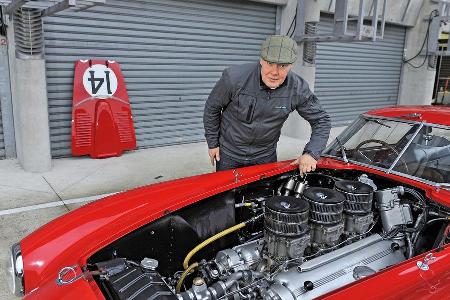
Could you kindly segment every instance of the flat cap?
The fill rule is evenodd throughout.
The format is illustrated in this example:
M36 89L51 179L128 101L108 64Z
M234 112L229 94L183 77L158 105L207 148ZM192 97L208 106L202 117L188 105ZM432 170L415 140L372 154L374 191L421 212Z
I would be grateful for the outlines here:
M292 39L286 36L280 35L271 35L266 38L262 45L261 50L261 58L268 62L280 64L291 64L295 62L297 58L297 43Z

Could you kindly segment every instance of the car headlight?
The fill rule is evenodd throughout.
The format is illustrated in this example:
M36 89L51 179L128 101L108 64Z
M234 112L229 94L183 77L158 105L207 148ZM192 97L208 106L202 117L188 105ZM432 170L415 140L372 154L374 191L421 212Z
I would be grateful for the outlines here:
M20 244L16 242L11 248L11 252L6 264L6 277L8 285L12 293L18 296L24 296L24 281L23 262L21 253Z

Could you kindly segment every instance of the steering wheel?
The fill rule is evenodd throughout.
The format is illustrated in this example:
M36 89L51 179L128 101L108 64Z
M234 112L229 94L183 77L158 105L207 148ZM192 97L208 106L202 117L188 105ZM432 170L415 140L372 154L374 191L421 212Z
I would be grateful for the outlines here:
M363 146L370 143L377 143L387 148L398 156L399 152L391 145L384 141L376 139L369 139L364 141L363 141L356 146L354 150L357 153L369 161L369 163L370 163L374 164L374 160L368 157L364 154L362 152L360 149ZM409 170L407 164L402 157L401 159L399 160L403 165L407 173L409 173Z

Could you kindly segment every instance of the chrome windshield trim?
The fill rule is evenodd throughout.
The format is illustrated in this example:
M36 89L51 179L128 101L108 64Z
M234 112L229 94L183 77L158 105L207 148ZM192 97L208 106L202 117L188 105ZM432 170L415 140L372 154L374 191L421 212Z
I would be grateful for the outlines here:
M405 146L396 158L386 173L389 174L393 169L400 159L412 142L415 138L419 132L423 127L425 123L423 121L418 128Z
M442 188L445 189L450 190L450 183L438 183L437 186L438 188Z
M380 116L376 115L362 114L362 117L368 119L374 119L385 120L389 121L406 123L413 124L418 124L425 123L422 121L417 121L404 119L392 117Z
M387 169L363 163L357 161L349 160L349 163L376 170L389 174L397 175L405 178L410 179L432 186L436 188L446 188L450 184L446 183L438 183L431 181L418 177L396 171L392 171L391 173L387 173ZM322 154L321 157L326 157L334 159L340 161L345 162L342 158L326 154Z
M345 163L349 163L366 167L380 171L385 172L386 174L387 169L372 165L367 164L349 159L348 158L348 162ZM337 157L332 155L326 154L322 154L321 157L327 157L344 162L345 162L341 157Z
M377 115L363 114L361 115L363 118L370 119L377 119L390 121L406 123L413 124L422 124L430 126L437 128L448 129L450 130L450 126L441 124L431 123L424 121L417 121L404 119L392 117L381 116Z

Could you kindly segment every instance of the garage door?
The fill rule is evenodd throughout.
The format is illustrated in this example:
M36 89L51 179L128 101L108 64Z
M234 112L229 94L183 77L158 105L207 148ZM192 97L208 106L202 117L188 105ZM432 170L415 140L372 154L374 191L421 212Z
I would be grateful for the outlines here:
M438 72L437 72L435 85L434 89L433 98L437 97L436 101L437 103L441 103L445 102L443 98L444 94L440 93L438 97L436 94L438 92L442 92L445 90L449 91L450 87L449 83L450 81L450 57L446 56L442 56L438 58L440 59Z
M193 142L204 140L202 118L204 103L211 89L226 66L258 60L260 45L266 36L275 32L276 6L246 1L197 0L183 1L168 0L128 1L108 0L104 6L77 13L64 12L44 19L45 45L52 153L54 157L70 155L71 107L73 72L73 65L76 60L94 58L116 60L121 64L127 85L135 123L138 148Z
M386 24L384 38L375 42L353 43L319 43L317 47L316 64L316 75L315 92L330 115L334 126L344 125L349 123L359 114L370 109L397 104L405 36L405 28ZM328 16L325 21L320 23L319 32L331 32L333 19Z

